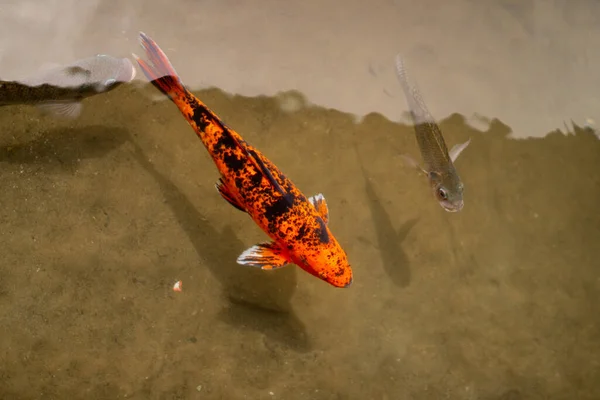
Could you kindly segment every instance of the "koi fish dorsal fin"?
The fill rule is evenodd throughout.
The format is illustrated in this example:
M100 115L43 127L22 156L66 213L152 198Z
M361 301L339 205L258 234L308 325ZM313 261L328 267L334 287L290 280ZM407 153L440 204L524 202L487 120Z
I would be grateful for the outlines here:
M258 155L254 150L248 152L258 167L269 182L271 183L275 190L279 192L282 196L286 197L286 192L276 180L271 172Z
M219 181L215 184L216 190L220 193L222 197L234 207L239 210L244 212L246 211L243 206L238 203L231 194L229 190L221 179L219 179Z
M324 198L323 194L320 193L316 195L309 198L309 200L319 213L325 224L328 224L328 217L329 219L328 211L328 207L326 203L325 196Z
M271 172L258 155L255 150L247 149L249 148L226 128L226 131L230 136L236 144L246 155L255 166L271 184L281 195L285 197L286 193L279 183L275 179Z
M280 268L288 264L289 262L284 252L280 246L274 242L265 242L253 246L241 253L237 260L238 264L258 267L264 270L268 270Z

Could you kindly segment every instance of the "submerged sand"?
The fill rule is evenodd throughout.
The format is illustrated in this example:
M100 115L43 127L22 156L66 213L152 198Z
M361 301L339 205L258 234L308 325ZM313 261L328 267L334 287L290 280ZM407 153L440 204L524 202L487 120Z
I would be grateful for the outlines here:
M458 214L445 213L436 203L423 179L402 164L399 153L418 154L412 128L371 113L359 123L349 114L309 105L296 91L269 97L230 96L215 88L197 93L228 123L279 166L307 195L324 193L330 209L330 227L348 253L354 269L354 283L349 289L336 289L293 266L269 273L235 264L240 251L266 238L250 218L227 204L213 188L218 174L204 147L171 102L150 99L159 92L149 86L125 87L85 101L84 115L76 122L52 120L27 107L0 108L0 168L0 344L0 398L5 399L316 399L495 399L600 399L600 304L597 247L600 230L600 174L600 141L590 132L577 128L574 136L557 132L538 139L508 140L509 127L494 118L487 132L471 129L457 113L440 122L449 145L473 139L456 164L466 186L466 207ZM171 290L177 279L183 282L182 293Z

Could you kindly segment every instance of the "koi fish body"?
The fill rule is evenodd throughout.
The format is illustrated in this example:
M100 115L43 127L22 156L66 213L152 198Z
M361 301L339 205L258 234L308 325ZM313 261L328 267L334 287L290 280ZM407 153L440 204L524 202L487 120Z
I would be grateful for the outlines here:
M216 187L223 198L236 208L247 213L273 241L257 244L244 251L237 259L238 264L259 267L266 270L280 268L292 262L311 274L337 287L348 287L352 282L352 271L344 251L331 232L328 226L328 207L322 193L307 199L299 190L278 168L256 149L250 145L236 132L228 127L204 103L185 88L166 56L154 41L144 33L140 33L140 41L148 57L148 63L133 54L139 65L151 83L175 103L203 143L216 165L221 175Z

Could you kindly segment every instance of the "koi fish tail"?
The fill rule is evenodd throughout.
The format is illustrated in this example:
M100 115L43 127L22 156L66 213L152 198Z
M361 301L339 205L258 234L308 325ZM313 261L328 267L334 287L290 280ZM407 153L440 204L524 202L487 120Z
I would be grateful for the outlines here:
M176 103L179 98L185 98L188 92L165 54L156 43L156 42L144 33L140 31L140 44L144 49L148 58L149 62L140 59L137 55L133 54L133 56L149 81L158 89Z

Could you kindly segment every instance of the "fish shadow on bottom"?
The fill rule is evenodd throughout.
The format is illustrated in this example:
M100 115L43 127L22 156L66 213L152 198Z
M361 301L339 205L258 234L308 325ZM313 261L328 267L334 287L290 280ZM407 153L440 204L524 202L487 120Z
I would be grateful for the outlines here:
M75 169L82 159L100 158L123 144L127 137L127 132L121 128L93 125L73 128L56 128L46 131L39 137L30 141L12 146L0 146L0 161L16 164L34 164L49 166L56 166L66 169Z
M237 256L247 247L237 237L229 225L219 232L211 224L173 183L157 171L155 167L148 160L140 146L130 136L130 142L134 149L134 157L140 164L158 183L168 206L173 210L178 222L190 239L200 257L204 260L211 273L219 280L230 303L220 314L220 319L229 324L259 331L266 336L266 343L278 342L294 350L303 352L310 350L304 325L297 317L291 307L290 300L296 288L296 267L291 265L276 271L265 271L236 264ZM223 207L230 206L224 202Z
M394 284L402 288L406 287L410 284L411 278L411 271L408 258L403 250L401 246L410 231L418 221L418 218L413 218L408 220L403 223L399 230L396 230L389 215L385 209L370 180L362 164L360 164L365 184L365 190L371 215L377 238L378 245L376 246L380 252L383 265L387 275ZM371 245L373 245L367 238L360 238L364 241Z

